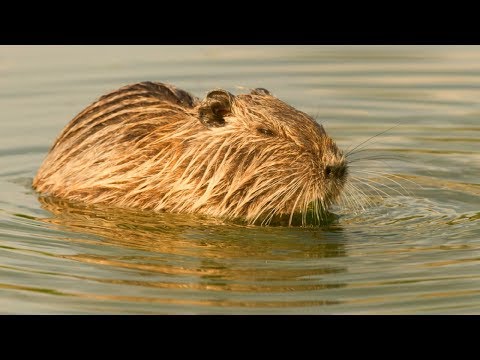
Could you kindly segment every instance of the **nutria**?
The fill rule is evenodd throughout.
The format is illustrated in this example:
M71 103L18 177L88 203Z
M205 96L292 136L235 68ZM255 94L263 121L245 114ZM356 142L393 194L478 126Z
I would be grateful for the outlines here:
M246 94L234 95L222 89L210 91L202 101L185 91L168 84L149 82L143 82L126 86L103 96L77 115L63 130L54 143L33 181L33 187L41 193L88 203L102 203L121 207L185 213L196 213L228 219L242 219L248 223L268 224L275 218L284 218L291 224L293 216L300 214L304 223L307 213L312 213L318 218L340 195L347 179L347 161L332 139L327 135L323 127L308 115L286 104L261 87Z

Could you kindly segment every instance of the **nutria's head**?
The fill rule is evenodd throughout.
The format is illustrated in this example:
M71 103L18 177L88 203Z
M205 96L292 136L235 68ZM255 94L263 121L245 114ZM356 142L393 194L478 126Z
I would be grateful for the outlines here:
M320 125L308 115L290 106L273 96L266 89L255 89L249 94L235 96L224 90L216 90L209 92L204 100L197 105L198 117L205 126L205 130L193 135L189 140L196 145L189 148L192 153L190 167L186 169L189 177L193 174L202 180L205 190L203 194L209 194L209 199L203 197L206 205L210 200L216 208L225 210L223 214L229 217L243 217L252 222L261 222L268 223L272 218L287 215L290 222L294 213L306 213L309 208L319 216L321 211L328 208L342 192L347 176L347 163L342 153Z
M119 206L176 212L199 213L232 219L241 218L250 223L268 224L274 219L282 219L291 225L294 215L302 214L302 224L308 211L318 218L341 194L347 175L347 163L342 153L320 125L306 114L286 104L263 89L255 89L249 93L235 96L224 90L210 91L202 101L170 85L146 82L125 87L103 97L88 107L69 123L55 143L32 183L36 189L56 196L93 203L106 203Z

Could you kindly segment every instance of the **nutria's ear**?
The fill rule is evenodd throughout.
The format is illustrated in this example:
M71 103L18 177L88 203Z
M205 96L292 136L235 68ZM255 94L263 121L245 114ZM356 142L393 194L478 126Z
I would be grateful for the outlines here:
M252 95L271 95L271 94L267 89L263 88L255 88L257 89L253 89L251 92Z
M225 122L224 117L229 115L231 112L231 107L234 97L235 96L227 91L223 90L214 90L209 92L205 98L202 102L199 107L199 117L201 122L208 127L217 127L224 126Z

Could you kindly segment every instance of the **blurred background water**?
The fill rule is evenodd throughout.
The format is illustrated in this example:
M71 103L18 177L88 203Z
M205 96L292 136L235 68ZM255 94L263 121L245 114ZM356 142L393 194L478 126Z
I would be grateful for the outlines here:
M361 314L480 313L480 53L479 46L0 46L0 314L61 314L126 313L167 314ZM369 178L357 187L366 194L353 195L334 209L339 220L319 228L245 226L202 217L113 209L39 198L30 186L33 176L57 135L69 120L100 95L124 85L145 80L169 82L202 98L209 89L223 88L237 94L259 86L268 89L280 99L314 116L343 149L354 147L370 137L387 131L371 140L359 157L383 158L351 164L353 175Z

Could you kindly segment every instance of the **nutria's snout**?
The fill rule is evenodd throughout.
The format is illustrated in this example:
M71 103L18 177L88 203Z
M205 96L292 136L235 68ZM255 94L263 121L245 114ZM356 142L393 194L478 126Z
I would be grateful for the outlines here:
M325 178L330 179L339 179L337 180L342 181L346 178L347 172L347 167L345 162L338 162L340 163L333 164L329 164L325 165L323 171Z
M324 189L322 192L323 196L324 208L327 208L336 201L341 194L348 178L348 163L342 151L340 150L332 139L325 135L326 137L323 149L325 150L320 164L321 164L320 168L322 181L320 182L324 184Z
M322 163L322 170L325 177L328 178L337 179L335 178L341 179L347 176L347 162L345 157L334 141L325 134L325 138L324 143L322 147L324 150L321 163Z
M223 89L211 90L202 101L183 90L167 84L144 82L126 86L103 96L76 116L64 129L53 145L33 181L33 187L43 193L88 203L104 203L116 206L163 211L203 214L231 219L240 218L250 223L268 224L276 217L287 217L290 225L294 214L301 214L303 224L305 214L313 209L317 217L331 206L342 192L348 175L347 160L322 126L309 116L278 99L265 89L257 88L246 94L234 95Z

